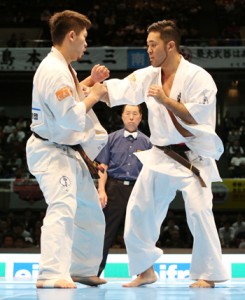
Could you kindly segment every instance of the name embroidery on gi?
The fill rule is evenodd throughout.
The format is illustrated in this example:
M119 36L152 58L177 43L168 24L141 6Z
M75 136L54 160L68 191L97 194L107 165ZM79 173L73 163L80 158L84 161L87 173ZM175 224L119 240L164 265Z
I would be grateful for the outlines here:
M66 98L70 96L72 96L72 92L70 88L68 87L64 87L62 88L56 92L56 96L59 101L61 101Z
M181 93L180 91L177 97L177 101L180 102L181 98Z
M205 94L205 91L203 91L203 97L204 95L203 100L202 104L203 103L204 104L208 104L208 98Z
M33 107L32 108L32 122L36 124L37 126L37 124L41 124L42 122L42 113L41 109Z

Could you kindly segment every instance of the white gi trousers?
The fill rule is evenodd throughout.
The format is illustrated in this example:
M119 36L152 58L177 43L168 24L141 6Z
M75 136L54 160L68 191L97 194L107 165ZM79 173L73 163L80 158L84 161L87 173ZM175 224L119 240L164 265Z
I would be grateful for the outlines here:
M98 194L87 167L77 152L67 146L56 145L36 138L31 136L27 144L27 158L29 169L36 178L44 195L46 201L48 205L42 228L41 241L41 250L40 267L38 280L55 279L63 279L71 281L71 275L84 276L93 276L97 274L102 257L105 226L104 215L99 201Z
M155 246L160 234L160 227L167 213L170 202L174 199L177 190L182 191L185 206L188 225L194 238L190 275L192 280L201 279L216 281L224 281L229 279L227 272L222 263L222 252L212 211L212 198L211 183L207 183L207 188L202 188L198 180L193 176L172 176L168 174L159 173L144 166L137 180L132 192L128 203L124 236L129 260L129 269L130 275L136 275L141 273L153 265L156 260L162 255L163 251Z

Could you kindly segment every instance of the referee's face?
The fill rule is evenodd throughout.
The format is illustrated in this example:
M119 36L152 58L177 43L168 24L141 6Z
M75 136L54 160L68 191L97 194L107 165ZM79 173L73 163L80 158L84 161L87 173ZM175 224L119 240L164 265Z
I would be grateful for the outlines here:
M137 131L139 123L141 122L142 116L139 110L139 107L137 106L126 105L122 114L122 120L124 124L124 128L130 132L134 132Z

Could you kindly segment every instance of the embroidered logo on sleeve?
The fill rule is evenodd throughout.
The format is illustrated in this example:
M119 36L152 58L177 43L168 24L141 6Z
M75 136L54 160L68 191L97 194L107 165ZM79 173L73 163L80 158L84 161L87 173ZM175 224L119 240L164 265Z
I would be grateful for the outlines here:
M68 87L64 87L62 88L56 92L56 96L59 101L61 101L67 97L70 96L72 96L72 92L70 88Z
M203 97L202 104L208 104L209 102L208 98L205 93L207 92L205 91L203 91Z
M136 77L133 73L131 74L127 77L130 81L136 81Z

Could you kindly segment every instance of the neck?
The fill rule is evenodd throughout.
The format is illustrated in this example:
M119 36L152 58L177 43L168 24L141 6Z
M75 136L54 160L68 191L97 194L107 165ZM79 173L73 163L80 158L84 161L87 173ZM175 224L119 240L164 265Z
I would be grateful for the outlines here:
M57 45L53 46L62 54L68 65L71 64L72 60L68 54L64 47Z
M177 52L171 60L170 59L167 65L163 66L162 67L162 76L167 79L169 77L175 74L177 70L181 60L181 55L178 53Z
M126 130L131 133L136 132L137 132L137 129L133 130L129 130L131 129L124 128L124 130Z

